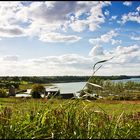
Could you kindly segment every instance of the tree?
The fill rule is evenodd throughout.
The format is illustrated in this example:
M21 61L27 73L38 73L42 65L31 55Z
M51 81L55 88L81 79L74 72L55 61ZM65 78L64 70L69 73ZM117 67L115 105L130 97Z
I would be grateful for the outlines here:
M2 89L4 88L0 89L0 98L4 98L8 96L7 95L6 89Z
M31 94L33 98L41 98L41 94L44 94L45 92L45 87L43 85L39 84L35 84L34 86L33 84L33 87L31 91Z

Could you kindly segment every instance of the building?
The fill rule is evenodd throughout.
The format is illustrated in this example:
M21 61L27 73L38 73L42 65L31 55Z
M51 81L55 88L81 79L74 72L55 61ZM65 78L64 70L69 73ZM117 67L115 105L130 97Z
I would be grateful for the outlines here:
M74 98L72 99L76 98L75 94L73 93L64 93L59 95L62 97L60 98L65 99L71 99Z
M9 91L8 96L15 96L16 95L15 88L12 84L9 88Z

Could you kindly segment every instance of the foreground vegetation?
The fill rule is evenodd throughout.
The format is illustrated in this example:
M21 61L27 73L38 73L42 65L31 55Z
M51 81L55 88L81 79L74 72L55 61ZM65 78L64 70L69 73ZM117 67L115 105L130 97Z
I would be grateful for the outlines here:
M56 139L112 139L140 139L140 102L135 102L135 104L131 104L126 102L102 100L90 101L75 99L77 100L60 100L52 99L48 100L42 99L28 99L22 98L24 99L10 98L0 98L0 139L38 139L42 138L49 139L53 138Z

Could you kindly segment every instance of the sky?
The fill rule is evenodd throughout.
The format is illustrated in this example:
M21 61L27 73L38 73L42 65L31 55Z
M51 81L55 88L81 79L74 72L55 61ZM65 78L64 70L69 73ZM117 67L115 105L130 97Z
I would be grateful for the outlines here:
M1 1L0 4L0 76L61 76L65 75L70 76L70 75L83 76L90 76L93 71L93 66L96 62L113 57L114 58L102 64L102 67L94 74L97 75L103 76L118 75L140 75L140 1L42 1L38 2L34 1ZM97 65L97 68L101 65Z

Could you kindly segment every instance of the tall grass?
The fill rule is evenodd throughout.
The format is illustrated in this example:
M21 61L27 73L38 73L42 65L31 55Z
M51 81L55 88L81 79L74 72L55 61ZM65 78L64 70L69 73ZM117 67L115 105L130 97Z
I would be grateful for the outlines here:
M49 101L41 100L30 99L28 100L21 100L12 104L10 104L5 107L4 104L0 106L0 138L3 139L26 139L24 138L31 139L43 139L41 138L50 139L107 139L132 138L136 139L140 138L140 112L136 111L134 112L128 113L124 111L120 111L119 113L109 113L97 104L85 101L79 100L62 100L50 99Z

